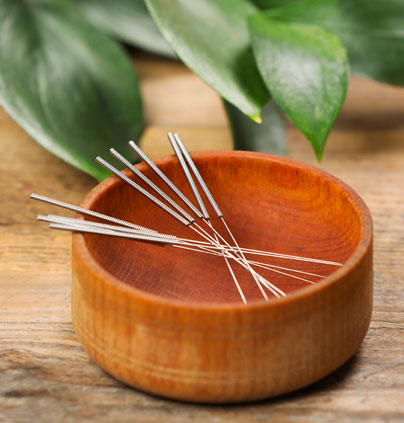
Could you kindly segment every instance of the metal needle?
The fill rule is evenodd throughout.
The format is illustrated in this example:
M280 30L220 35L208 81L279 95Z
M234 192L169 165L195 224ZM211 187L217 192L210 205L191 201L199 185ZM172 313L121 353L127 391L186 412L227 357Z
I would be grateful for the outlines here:
M129 144L136 152L139 156L166 184L193 212L197 216L202 219L202 214L194 205L172 182L155 164L133 141L130 141Z
M215 212L225 226L232 240L240 254L257 285L265 299L268 300L268 297L262 288L261 283L263 278L258 276L256 272L250 266L227 225L225 221L222 213L211 193L199 172L178 134L173 135L169 132L169 138L177 156L178 157L183 168L186 167L183 157L181 161L180 157L184 156L187 163L190 167ZM194 193L197 198L198 202L203 202L190 174L183 169L189 182L195 186ZM213 231L214 227L210 224Z
M60 207L67 209L86 215L94 217L113 223L127 227L142 230L142 231L158 233L159 232L154 231L132 223L97 212L64 202L44 196L33 193L31 193L30 198L51 204Z

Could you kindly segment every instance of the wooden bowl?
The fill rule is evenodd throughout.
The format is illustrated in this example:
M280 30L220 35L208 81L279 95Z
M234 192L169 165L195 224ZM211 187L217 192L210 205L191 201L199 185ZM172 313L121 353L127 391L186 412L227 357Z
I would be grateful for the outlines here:
M196 152L192 156L221 208L228 224L241 246L250 248L335 261L343 263L342 268L266 257L267 263L327 275L315 285L262 269L262 275L288 293L285 298L264 300L250 275L239 266L233 265L248 301L247 305L243 304L222 258L165 246L158 246L120 238L89 234L73 234L72 291L72 316L77 335L90 356L106 371L125 383L154 394L190 401L217 403L257 400L290 392L319 380L346 362L358 348L367 331L372 312L372 222L367 206L353 190L336 178L323 171L292 160L258 153L257 152ZM82 206L167 233L196 238L195 234L115 177L110 177L94 188L86 197ZM190 199L192 194L175 157L169 156L155 162ZM144 163L136 166L159 185L163 186ZM223 230L218 221L213 218L213 224Z

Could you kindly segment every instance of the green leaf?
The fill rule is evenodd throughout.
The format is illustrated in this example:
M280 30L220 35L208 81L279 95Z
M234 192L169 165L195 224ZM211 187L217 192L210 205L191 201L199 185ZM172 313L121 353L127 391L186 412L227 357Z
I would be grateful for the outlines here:
M224 98L239 108L243 112L259 122L261 110L268 100L268 94L257 69L251 49L246 19L251 14L257 12L255 6L246 0L145 0L153 17L165 37L179 56L189 68Z
M286 6L286 5L296 3L299 1L303 1L301 0L252 0L259 8L264 9L268 9Z
M117 44L78 18L77 9L68 3L49 0L28 1L0 0L0 102L13 119L44 147L67 162L99 179L109 176L107 172L93 161L95 157L106 152L108 147L113 146L125 153L130 153L126 143L132 138L137 139L142 129L142 119L141 102L138 81L131 63Z
M145 4L144 0L76 0L79 7L89 21L94 25L123 41L149 51L169 57L176 57L173 51L160 32L153 20Z
M259 13L249 19L253 48L260 72L275 102L279 105L289 118L304 134L312 144L318 158L320 161L326 139L342 105L346 92L348 81L348 62L344 47L335 35L319 27L305 24L287 24L270 19L263 13Z
M304 0L292 5L267 12L271 18L287 22L308 23L318 25L337 34L347 49L352 71L356 74L392 84L404 85L404 0L385 0L381 1L359 0Z
M272 99L264 107L262 111L262 123L258 124L247 117L231 104L225 101L224 102L225 109L227 114L234 141L234 148L238 150L249 150L263 152L271 154L286 155L286 134L284 120L283 116L279 108Z

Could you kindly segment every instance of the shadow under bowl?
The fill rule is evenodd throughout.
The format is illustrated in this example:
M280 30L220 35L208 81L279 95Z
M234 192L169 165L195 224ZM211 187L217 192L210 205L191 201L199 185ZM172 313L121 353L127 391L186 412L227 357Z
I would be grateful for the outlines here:
M231 264L249 304L243 304L223 258L167 246L161 246L102 235L73 234L72 289L72 315L77 335L89 354L102 368L119 379L142 390L177 399L205 402L234 402L256 400L286 393L317 381L337 368L350 358L359 346L368 329L372 307L372 221L366 205L355 192L341 181L325 172L292 160L258 153L229 151L192 153L192 157L221 209L228 225L241 247L343 263L340 267L317 263L248 255L249 258L273 265L326 276L322 279L277 268L269 269L255 268L261 275L288 294L285 298L265 300L250 274L238 265ZM197 234L174 219L117 177L111 177L96 186L86 197L81 206L166 233L201 240ZM192 193L175 156L170 156L155 161L159 168L191 199ZM175 197L145 164L136 166L171 197ZM230 241L222 223L209 208L213 226ZM279 272L289 273L317 283L313 284ZM126 170L127 177L137 178Z

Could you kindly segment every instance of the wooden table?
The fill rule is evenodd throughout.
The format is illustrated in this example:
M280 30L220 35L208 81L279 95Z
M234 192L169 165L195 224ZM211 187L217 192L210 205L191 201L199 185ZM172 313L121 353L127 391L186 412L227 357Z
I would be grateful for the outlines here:
M52 156L25 134L3 111L0 115L1 165L0 254L0 422L175 422L314 422L404 422L404 94L404 90L361 80L352 80L348 96L341 115L329 139L323 162L318 164L308 143L296 129L288 129L288 148L290 157L322 167L350 184L366 201L373 215L375 227L375 298L373 319L368 333L358 353L339 370L313 386L283 397L252 404L232 406L204 406L164 400L129 388L105 374L88 357L75 336L70 315L70 234L46 229L35 221L35 214L49 212L49 207L27 199L31 191L77 203L96 184L93 179ZM220 102L214 93L179 63L140 54L136 59L142 82L148 126L142 144L150 154L157 156L170 153L165 137L167 130L178 130L191 149L231 149L230 137Z

